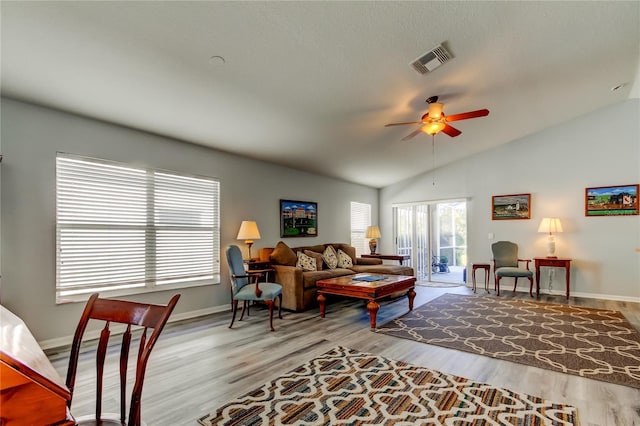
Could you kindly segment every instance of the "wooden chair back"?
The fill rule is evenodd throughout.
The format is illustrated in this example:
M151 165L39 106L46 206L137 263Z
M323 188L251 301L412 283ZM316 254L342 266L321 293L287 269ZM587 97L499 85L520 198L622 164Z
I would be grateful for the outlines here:
M102 391L104 366L109 337L111 333L110 324L126 324L126 329L123 334L120 355L120 425L141 426L141 397L147 363L152 350L181 294L174 295L166 306L140 303L120 300L99 298L97 294L93 294L88 301L83 312L75 333L72 345L66 381L67 386L71 393L71 398L68 403L70 409L75 383L80 349L85 331L90 320L100 320L106 322L101 332L96 353L97 373L96 407L94 424L102 424ZM126 388L129 351L132 338L132 326L139 326L143 328L140 340L136 363L136 375L134 385L131 393L128 422L126 416ZM153 329L149 337L147 335L149 329Z

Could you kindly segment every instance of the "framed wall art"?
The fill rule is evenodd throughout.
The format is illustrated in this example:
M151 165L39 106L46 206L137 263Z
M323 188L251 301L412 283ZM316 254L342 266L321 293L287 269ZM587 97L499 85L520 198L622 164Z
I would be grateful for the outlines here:
M631 185L610 186L602 187L593 187L585 189L585 216L608 216L635 215L639 215L638 202L638 196L639 184L633 184Z
M492 197L492 220L499 220L530 219L531 204L531 194L514 194L510 195L500 195Z
M314 237L318 235L317 218L317 203L304 201L284 200L280 199L280 231L281 237Z

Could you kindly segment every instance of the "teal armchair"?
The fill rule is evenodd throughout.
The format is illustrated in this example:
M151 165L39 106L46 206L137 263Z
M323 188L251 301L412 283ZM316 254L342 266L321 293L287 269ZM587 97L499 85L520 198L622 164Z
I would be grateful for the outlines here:
M240 321L242 321L246 310L248 313L249 302L260 301L264 301L267 305L269 309L270 330L274 332L273 323L273 317L274 301L279 298L279 318L282 319L282 285L275 283L265 282L259 283L258 281L262 273L252 273L245 270L241 252L239 248L234 245L229 245L226 250L227 261L229 266L232 292L232 319L229 328L232 328L236 315L238 305L238 301L243 301L243 307Z

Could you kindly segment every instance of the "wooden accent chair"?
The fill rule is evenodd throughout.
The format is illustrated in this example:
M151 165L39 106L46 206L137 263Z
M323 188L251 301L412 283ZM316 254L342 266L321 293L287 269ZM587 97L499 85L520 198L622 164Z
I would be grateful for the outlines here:
M174 295L166 306L140 303L119 300L99 298L97 294L93 294L87 303L76 330L72 345L66 381L67 386L71 392L71 398L68 402L69 409L71 407L81 344L89 320L101 320L106 322L101 332L96 354L97 372L96 408L95 415L75 419L79 424L88 425L105 425L138 426L145 424L141 421L141 396L147 363L152 350L181 294ZM116 419L102 413L102 390L104 366L109 337L111 332L109 327L111 323L120 324L126 324L126 329L123 335L120 356L120 418ZM139 326L143 327L136 360L136 374L135 381L131 394L128 421L126 415L126 395L127 369L130 345L132 338L132 326ZM147 336L148 329L153 329L151 335Z
M259 278L264 274L245 271L243 259L240 249L235 245L229 245L226 250L227 261L229 266L232 292L232 319L229 328L232 328L236 315L238 305L238 301L243 300L243 307L240 321L242 321L246 310L248 313L249 303L255 301L263 301L268 305L269 311L270 330L274 332L273 321L273 312L275 299L279 298L279 318L282 319L282 286L276 283L266 282L259 283ZM253 283L248 282L253 278Z
M499 287L501 277L514 277L514 287L513 291L515 292L517 286L518 278L524 277L529 279L530 283L530 294L533 298L533 272L529 269L529 265L532 259L522 259L518 258L518 245L512 242L506 241L499 241L491 245L493 256L495 288L499 297L500 293ZM520 268L520 262L526 262L525 268Z

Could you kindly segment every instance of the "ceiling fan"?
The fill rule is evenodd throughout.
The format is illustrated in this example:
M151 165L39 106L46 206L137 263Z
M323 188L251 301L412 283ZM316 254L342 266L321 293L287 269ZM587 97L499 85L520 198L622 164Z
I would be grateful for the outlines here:
M484 109L446 116L442 112L444 104L438 102L438 96L431 96L426 101L429 105L429 111L421 117L421 121L394 123L386 124L385 127L404 125L421 124L420 128L401 139L404 141L408 140L423 132L431 135L435 135L441 131L451 137L455 137L461 134L462 132L446 123L457 121L486 116L490 113L488 109Z

